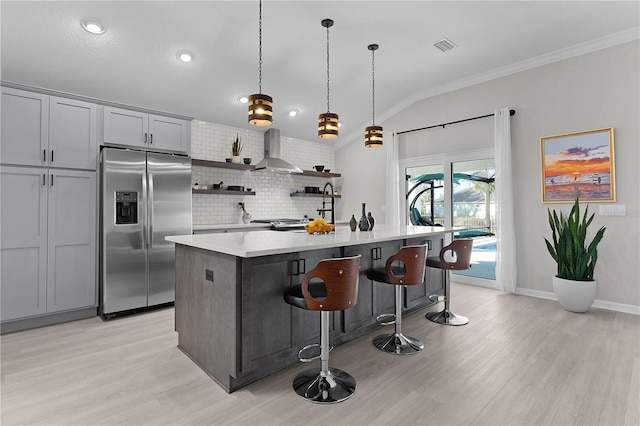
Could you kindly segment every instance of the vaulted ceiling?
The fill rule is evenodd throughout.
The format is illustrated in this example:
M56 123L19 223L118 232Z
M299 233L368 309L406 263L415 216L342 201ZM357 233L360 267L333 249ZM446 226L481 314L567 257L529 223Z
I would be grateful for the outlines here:
M372 58L367 46L373 42L381 45L375 56L375 106L377 123L403 106L428 95L536 58L559 56L563 51L617 37L623 39L638 38L640 17L639 1L287 1L264 0L263 5L263 34L262 91L274 98L274 123L284 136L317 141L317 115L327 111L326 29L319 23L326 17L336 21L330 32L330 111L341 115L340 139L326 143L340 144L341 140L358 137L372 120ZM258 1L1 1L1 80L184 115L224 125L259 130L247 123L246 105L238 103L237 98L258 92ZM106 33L94 36L82 29L81 20L93 16L106 25ZM195 60L187 64L177 60L176 53L185 49L195 53ZM444 53L432 45L445 38L457 46ZM287 110L299 109L299 117L289 118Z

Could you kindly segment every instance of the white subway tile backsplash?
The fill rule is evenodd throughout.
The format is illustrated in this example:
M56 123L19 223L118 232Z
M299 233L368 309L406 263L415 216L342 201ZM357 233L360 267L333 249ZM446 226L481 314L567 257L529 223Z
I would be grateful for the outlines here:
M317 209L322 207L322 198L290 197L291 193L304 186L316 186L322 189L329 180L335 185L335 179L295 175L276 174L264 171L251 171L193 166L192 171L192 182L207 186L222 181L224 186L231 185L241 185L256 192L255 196L248 195L192 194L193 225L231 224L240 222L240 208L238 203L245 202L245 208L254 219L287 218L318 217ZM262 131L253 131L194 120L192 124L192 158L216 161L223 161L231 156L231 144L236 135L240 137L244 146L240 157L250 157L254 165L264 158L264 136ZM281 157L305 170L312 170L314 165L322 164L329 169L335 169L335 152L324 144L281 136Z

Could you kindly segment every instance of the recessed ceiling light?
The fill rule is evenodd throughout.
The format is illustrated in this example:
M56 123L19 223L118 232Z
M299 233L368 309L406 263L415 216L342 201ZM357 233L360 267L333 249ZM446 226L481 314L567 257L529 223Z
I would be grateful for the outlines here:
M177 58L182 62L187 63L191 62L195 59L195 55L193 52L186 50L182 50L178 52L177 53Z
M93 34L102 34L106 31L106 27L96 18L86 18L82 20L82 27L87 31Z
M240 96L237 98L237 102L244 104L246 104L248 101L248 97L246 96Z
M301 112L297 109L292 109L288 111L289 118L290 117L296 117Z

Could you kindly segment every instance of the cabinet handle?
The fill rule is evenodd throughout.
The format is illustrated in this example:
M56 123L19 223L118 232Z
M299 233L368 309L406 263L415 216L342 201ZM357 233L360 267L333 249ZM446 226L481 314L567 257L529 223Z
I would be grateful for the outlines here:
M43 150L43 161L46 161L46 150L47 149Z
M292 275L294 276L299 275L299 261L297 260L293 260L292 263ZM293 265L295 265L295 272L293 266Z
M153 134L150 134L150 144L153 144Z
M304 274L306 273L306 260L304 259L300 259L299 262L302 262L302 271L299 271L299 273Z
M146 145L147 141L147 134L145 131L144 136L144 142Z
M54 184L54 176L55 175L51 174L51 186L55 185Z
M42 185L45 186L46 184L46 174L41 175L43 176L42 181Z
M372 260L377 260L377 248L372 248L371 251L371 256Z
M53 163L54 159L54 152L55 151L51 150L51 163Z

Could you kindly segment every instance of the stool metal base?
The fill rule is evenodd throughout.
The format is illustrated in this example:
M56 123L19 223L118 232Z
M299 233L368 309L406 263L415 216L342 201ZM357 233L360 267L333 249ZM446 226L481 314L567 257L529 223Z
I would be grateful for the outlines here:
M443 310L438 312L430 312L425 315L427 319L440 324L456 326L465 325L469 322L469 318L459 315L447 310Z
M385 334L376 336L373 340L373 345L383 352L400 355L406 355L415 354L423 350L424 344L420 341L412 337L406 336L401 333L394 333L392 334Z
M293 388L296 393L303 398L308 401L321 404L342 402L352 396L357 387L355 379L349 374L341 370L333 368L329 368L327 373L323 373L320 368L306 370L296 376L293 382Z

